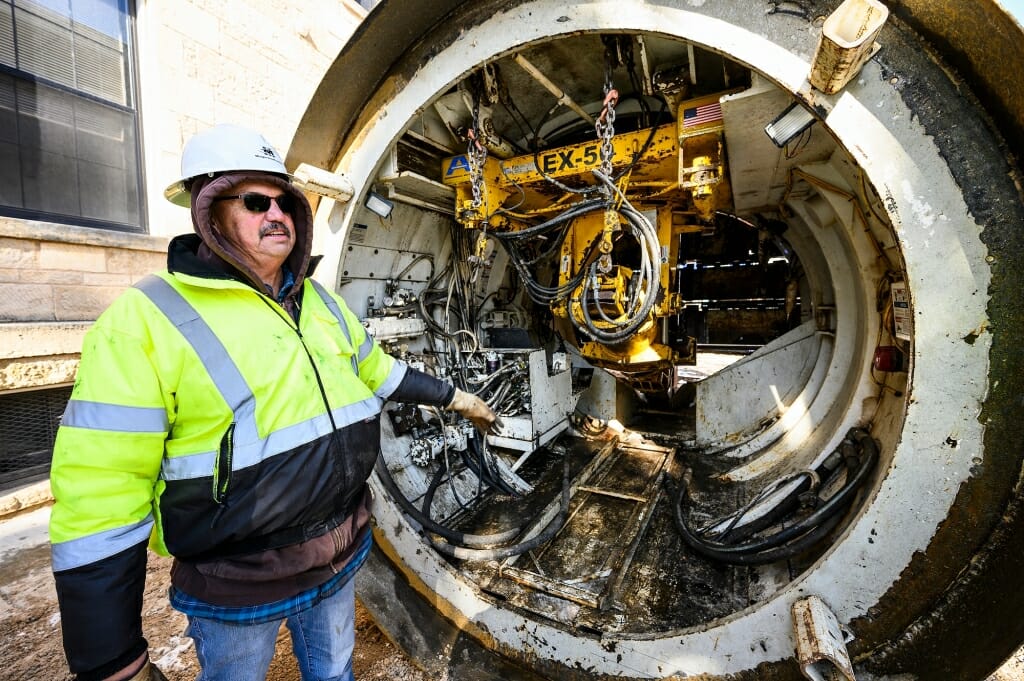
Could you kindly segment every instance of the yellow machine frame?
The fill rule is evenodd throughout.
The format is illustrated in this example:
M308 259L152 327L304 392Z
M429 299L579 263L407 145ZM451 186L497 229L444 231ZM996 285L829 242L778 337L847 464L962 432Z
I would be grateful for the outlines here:
M691 99L680 104L676 122L651 129L612 136L612 169L621 175L615 184L633 206L649 217L657 232L661 256L659 296L645 323L625 341L613 345L589 340L578 343L580 353L592 363L621 373L642 390L665 389L666 369L695 360L693 340L682 347L669 347L665 319L681 311L681 302L674 288L680 233L705 230L713 221L716 211L730 209L732 198L726 172L723 125L719 93ZM563 212L578 199L578 195L560 188L557 183L594 184L592 171L601 167L600 139L501 160L488 156L483 164L478 187L479 204L474 196L470 161L465 153L442 160L442 181L456 190L455 218L467 228L493 231L518 230ZM613 236L620 226L616 213L595 212L575 219L561 248L557 282L562 285L577 275L597 239L602 253L610 253ZM572 295L551 305L557 331L569 342L575 341L572 319L582 320L579 287ZM614 304L624 296L631 270L616 265L600 276L601 305Z

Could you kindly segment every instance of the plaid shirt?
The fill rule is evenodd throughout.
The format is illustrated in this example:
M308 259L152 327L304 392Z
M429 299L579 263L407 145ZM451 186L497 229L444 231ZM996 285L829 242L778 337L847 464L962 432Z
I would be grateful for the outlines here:
M255 625L281 620L313 607L336 593L347 584L366 559L372 544L372 533L367 532L365 538L360 546L340 572L321 585L302 592L294 596L267 604L233 607L214 605L185 594L172 586L169 591L169 596L172 607L188 616L192 616L239 624Z

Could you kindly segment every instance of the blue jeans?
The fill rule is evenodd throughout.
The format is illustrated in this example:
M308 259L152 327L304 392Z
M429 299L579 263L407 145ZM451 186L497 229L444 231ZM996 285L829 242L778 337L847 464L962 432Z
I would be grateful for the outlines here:
M340 591L310 608L284 620L291 634L294 654L298 662L302 681L354 681L351 659L354 643L354 580L350 580ZM187 633L194 641L201 671L196 681L254 681L266 678L268 668L275 651L275 645L281 621L252 625L231 623L189 615Z

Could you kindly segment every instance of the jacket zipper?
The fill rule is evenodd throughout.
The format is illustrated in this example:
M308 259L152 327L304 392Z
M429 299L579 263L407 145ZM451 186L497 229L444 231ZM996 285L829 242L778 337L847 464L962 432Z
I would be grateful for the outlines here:
M217 511L211 521L210 527L213 528L218 522L228 507L228 499L233 468L233 433L237 423L232 421L221 440L213 473L212 486L212 493L213 499L218 506Z
M306 343L300 328L298 319L292 324L275 309L275 303L262 294L256 291L257 296L280 318L295 332L306 355L315 377L322 402L331 425L331 443L337 455L332 457L332 464L339 479L347 482L340 460L341 447L338 441L338 428L334 418L319 370ZM301 317L301 310L298 299L295 299L297 315Z

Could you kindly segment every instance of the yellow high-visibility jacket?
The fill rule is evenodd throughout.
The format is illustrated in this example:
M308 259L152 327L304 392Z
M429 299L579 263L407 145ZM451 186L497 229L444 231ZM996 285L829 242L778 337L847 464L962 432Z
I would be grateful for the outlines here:
M177 272L149 276L119 298L87 333L75 387L57 436L51 473L54 497L50 533L66 649L73 672L108 671L143 651L140 614L146 547L188 561L201 561L277 548L322 535L343 521L361 500L379 449L379 415L385 398L444 405L455 391L450 385L409 368L384 353L341 299L310 279L304 281L297 323L273 299L234 278Z

